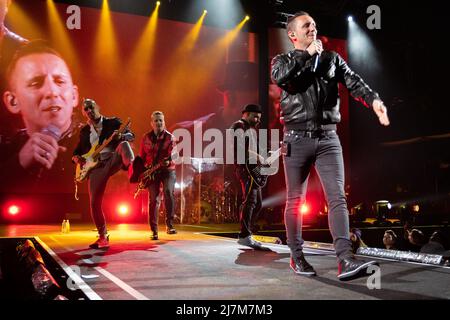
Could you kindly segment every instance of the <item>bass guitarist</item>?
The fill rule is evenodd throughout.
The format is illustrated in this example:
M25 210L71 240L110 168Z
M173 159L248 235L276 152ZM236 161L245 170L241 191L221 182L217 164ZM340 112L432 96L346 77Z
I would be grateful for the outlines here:
M134 159L134 154L128 141L134 141L134 134L127 128L124 130L118 131L122 123L120 119L116 117L109 118L101 115L99 106L93 99L84 99L82 106L82 114L87 120L87 124L81 129L80 134L79 142L73 153L72 161L82 167L86 162L86 154L91 154L90 150L102 148L98 157L96 166L91 169L88 174L90 207L92 217L98 231L99 239L89 246L95 249L105 248L109 247L109 237L107 231L105 216L102 209L103 198L107 183L110 177L120 170L127 170ZM109 140L112 140L105 146L102 145Z
M256 129L257 129L261 120L262 111L261 106L253 104L247 104L242 111L242 118L234 123L230 128L233 132L233 136L238 138L236 143L233 142L235 149L234 155L235 161L235 174L241 186L243 199L241 204L239 220L240 220L240 231L238 240L238 244L250 247L258 250L265 249L261 243L252 238L252 228L257 219L262 206L262 196L261 187L256 183L250 173L249 156L249 149L256 150L258 145ZM240 159L240 154L245 155L245 159ZM253 130L254 135L248 130Z
M177 232L173 225L175 213L175 207L174 190L176 179L175 164L172 156L176 154L176 142L175 138L170 132L166 130L164 115L162 111L154 111L151 116L151 124L152 130L148 132L143 136L140 147L140 157L136 157L136 161L133 165L134 168L138 167L137 162L142 161L147 170L159 165L161 168L155 171L149 179L145 182L149 193L149 223L152 233L151 240L158 240L158 211L160 203L160 186L163 186L164 201L166 213L166 234L176 234Z

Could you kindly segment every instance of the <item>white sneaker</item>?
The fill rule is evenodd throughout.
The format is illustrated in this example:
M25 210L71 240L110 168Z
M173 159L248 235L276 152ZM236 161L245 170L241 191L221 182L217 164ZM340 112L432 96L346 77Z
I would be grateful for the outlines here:
M250 236L248 236L244 238L239 238L237 242L237 243L241 245L250 247L256 249L260 249L262 248L262 244L260 242L256 241L249 235Z

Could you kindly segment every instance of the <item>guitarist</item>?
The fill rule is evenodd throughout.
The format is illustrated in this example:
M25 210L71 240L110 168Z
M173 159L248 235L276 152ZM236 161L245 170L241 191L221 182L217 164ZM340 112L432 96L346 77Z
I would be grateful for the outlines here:
M242 191L242 202L240 212L240 230L238 244L250 247L254 249L264 249L261 243L252 238L252 230L254 223L257 219L262 206L262 195L261 188L254 181L248 171L247 165L249 161L249 147L251 142L249 140L253 137L257 139L257 135L249 135L250 138L245 137L244 144L240 143L234 144L235 148L234 156L235 170L235 175L239 181ZM243 133L253 129L255 134L261 120L262 111L261 106L254 104L247 104L243 110L241 119L231 125L230 129L234 130L234 135L238 134L237 130L241 129ZM239 152L244 148L245 158L245 163L239 161ZM252 145L257 146L259 141L252 141Z
M170 132L166 130L164 115L162 111L154 111L151 116L151 124L152 130L146 133L141 140L140 151L140 156L143 161L146 168L162 163L162 168L156 171L153 179L149 181L147 186L149 194L149 224L153 234L151 240L158 240L158 210L160 203L160 186L162 183L164 196L166 215L166 230L167 234L176 234L177 232L173 225L175 210L174 190L176 179L175 164L171 157L175 151L175 138Z
M88 176L89 184L89 194L91 215L96 225L98 231L99 237L97 241L90 245L90 247L96 249L109 247L109 238L107 231L105 217L102 208L103 197L109 178L121 169L127 170L134 159L134 155L129 142L134 140L134 134L127 128L124 133L118 135L117 131L121 125L121 120L115 117L109 118L100 114L99 106L93 99L84 99L82 107L82 113L87 120L87 124L81 129L80 134L79 142L73 154L72 161L77 164L84 165L85 159L82 155L86 154L97 142L99 147L107 139L114 134L114 138L100 153L97 166L90 171Z

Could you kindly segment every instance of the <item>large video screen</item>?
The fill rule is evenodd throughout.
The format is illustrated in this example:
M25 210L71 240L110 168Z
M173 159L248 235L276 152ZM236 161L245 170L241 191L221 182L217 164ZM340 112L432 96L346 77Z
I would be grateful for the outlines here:
M16 0L11 2L1 0L2 6L6 7L4 19L8 33L2 41L2 95L12 90L8 87L7 70L15 49L23 42L43 39L60 54L67 67L68 76L76 87L75 98L67 104L68 110L57 106L59 97L51 98L38 95L49 95L46 88L33 91L34 97L25 102L25 97L14 98L13 103L21 103L17 106L2 102L0 122L0 133L2 148L2 191L10 193L74 193L72 153L78 140L79 130L86 121L81 112L82 101L86 98L93 99L100 107L100 112L107 117L118 117L125 123L129 117L136 139L131 146L137 155L142 136L151 129L151 112L158 110L164 112L167 129L191 128L195 119L207 124L212 120L215 126L228 127L241 116L242 105L234 106L229 100L233 98L231 91L243 86L245 90L250 90L251 100L257 100L258 94L257 83L258 43L256 34L237 30L230 30L158 18L152 13L148 16L121 13L102 8L82 7L48 1L32 1ZM59 153L50 169L38 161L18 159L32 132L54 135L55 127L60 140L70 140ZM107 193L128 189L126 173L114 176L109 183ZM16 67L12 76L26 78L27 70L21 66L20 70ZM38 99L54 99L56 105L41 103ZM79 185L79 192L86 193L86 185ZM65 125L66 118L70 118L70 132Z

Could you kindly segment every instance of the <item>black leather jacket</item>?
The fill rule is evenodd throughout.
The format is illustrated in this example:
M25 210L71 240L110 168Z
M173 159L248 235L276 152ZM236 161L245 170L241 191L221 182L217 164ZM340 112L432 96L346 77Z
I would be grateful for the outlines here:
M293 50L285 54L280 54L273 58L271 75L274 82L282 89L281 100L281 111L280 118L286 129L317 130L323 125L336 124L342 119L339 110L340 101L338 89L338 82L344 84L354 98L367 106L372 106L373 101L379 98L378 94L369 88L362 78L351 70L341 56L333 51L324 51L320 56L316 72L312 72L313 58L307 51Z

